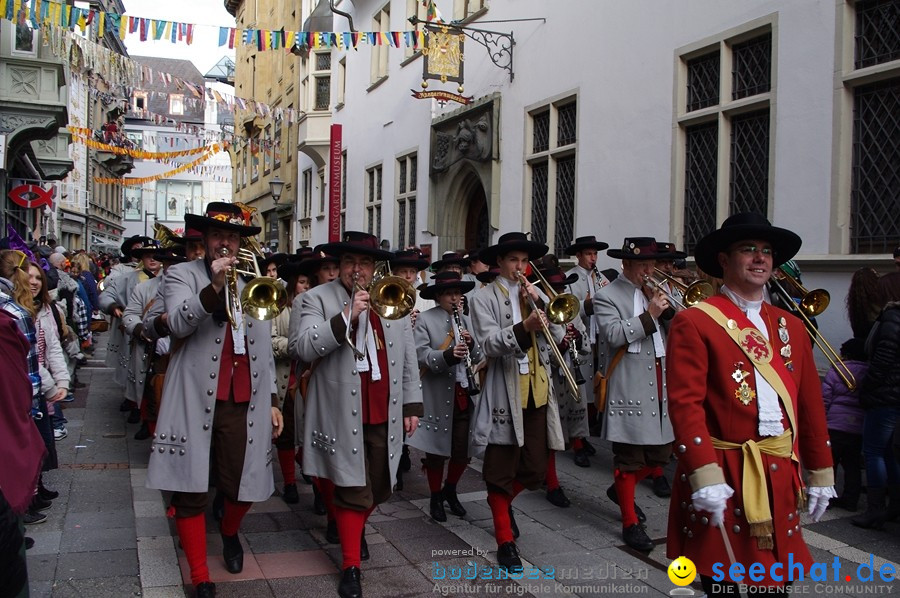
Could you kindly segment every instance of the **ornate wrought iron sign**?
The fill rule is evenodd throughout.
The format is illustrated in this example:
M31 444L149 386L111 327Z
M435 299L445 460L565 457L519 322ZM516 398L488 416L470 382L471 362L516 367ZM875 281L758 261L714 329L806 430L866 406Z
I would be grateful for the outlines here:
M459 29L445 25L428 25L424 28L428 33L426 46L423 50L424 59L423 64L423 77L422 88L428 88L428 80L438 80L444 83L451 81L458 83L458 92L463 93L464 61L464 47L465 35Z

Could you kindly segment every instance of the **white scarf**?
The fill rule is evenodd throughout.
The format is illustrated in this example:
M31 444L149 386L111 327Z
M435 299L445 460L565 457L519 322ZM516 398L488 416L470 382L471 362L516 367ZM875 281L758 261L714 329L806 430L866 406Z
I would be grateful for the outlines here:
M647 311L649 304L648 300L640 287L635 287L633 298L633 318L638 319L640 315ZM655 318L653 319L656 329L652 336L655 354L656 358L660 358L665 357L665 345L662 339L659 322ZM639 339L630 343L627 352L633 354L639 354L641 351L641 347L643 339Z
M784 432L782 421L782 411L779 404L777 392L754 368L755 383L757 392L757 402L759 414L758 432L760 436L778 436ZM749 301L737 295L724 284L720 290L745 313L750 321L768 341L769 333L766 325L761 316L761 309L763 301Z
M370 334L369 311L365 310L359 313L355 344L357 350L364 353L363 357L356 360L356 364L358 372L367 372L371 370L371 381L379 381L381 378L381 373L377 357L377 350L374 331ZM348 315L344 314L344 319L347 326L350 326Z
M508 292L508 296L512 312L512 324L515 325L523 321L520 304L520 284L509 280L502 276L497 276L500 282ZM517 359L520 374L529 374L529 364L527 354Z
M236 355L244 355L246 352L244 330L244 317L241 306L241 303L238 299L233 306L233 311L235 318L235 325L231 330L233 345L233 353Z

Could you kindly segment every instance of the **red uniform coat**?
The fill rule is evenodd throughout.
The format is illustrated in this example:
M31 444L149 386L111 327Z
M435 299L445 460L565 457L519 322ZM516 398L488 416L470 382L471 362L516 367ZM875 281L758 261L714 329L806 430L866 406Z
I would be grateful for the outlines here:
M699 573L711 576L713 563L723 563L721 571L727 572L730 565L720 530L704 524L709 514L694 512L691 499L692 492L709 482L708 478L692 489L691 476L701 466L718 463L724 475L724 481L736 491L724 513L724 525L738 562L747 567L754 562L761 562L766 568L765 580L753 583L746 576L742 583L782 585L767 576L774 562L786 563L791 552L793 562L803 562L808 573L812 559L800 532L798 493L802 485L798 465L789 459L762 454L774 527L774 550L760 550L743 513L742 494L742 452L738 450L715 450L709 437L736 443L763 439L758 434L758 398L746 406L734 396L739 384L731 377L739 362L743 362L742 370L752 371L752 363L720 325L698 309L687 309L678 314L672 323L668 339L667 355L670 366L667 375L669 411L675 434L675 452L678 462L670 508L667 547L669 559L684 555L694 562ZM798 389L798 396L792 398L797 429L794 434L794 450L806 469L815 470L833 467L820 383L813 359L810 340L802 321L783 310L764 303L760 314L768 329L768 336L774 350L773 360L790 361L789 368ZM786 318L791 358L782 357L778 326L780 317ZM785 430L790 429L784 403L780 400ZM755 376L746 380L755 389ZM776 575L787 575L787 571L776 569Z

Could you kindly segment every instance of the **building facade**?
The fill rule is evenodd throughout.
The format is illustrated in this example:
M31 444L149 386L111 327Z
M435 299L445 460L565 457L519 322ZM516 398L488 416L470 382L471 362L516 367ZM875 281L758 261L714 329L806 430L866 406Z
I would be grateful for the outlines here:
M355 50L332 49L331 119L343 127L342 227L371 231L396 247L416 244L433 253L484 246L506 231L523 229L558 253L576 236L593 234L615 246L624 236L651 235L691 250L698 239L737 210L757 210L776 224L795 230L805 239L798 259L807 286L830 290L833 306L818 319L826 336L838 342L850 335L842 307L850 274L860 266L890 267L890 251L900 243L900 45L896 27L900 2L867 0L771 0L749 4L735 0L609 2L516 0L437 0L444 17L472 28L514 34L515 47L504 51L504 38L493 36L492 53L476 41L487 36L470 30L465 38L463 94L474 99L468 106L410 98L410 90L422 90L424 56L408 49L362 44ZM352 15L357 31L407 31L414 27L408 19L423 12L422 3L414 0L359 0L335 4ZM312 242L327 239L326 206L312 202ZM429 81L428 90L458 91L458 83ZM299 170L316 169L316 163L301 154ZM335 16L335 29L347 30L347 20ZM326 197L313 176L313 196ZM617 267L616 261L601 257L600 267Z

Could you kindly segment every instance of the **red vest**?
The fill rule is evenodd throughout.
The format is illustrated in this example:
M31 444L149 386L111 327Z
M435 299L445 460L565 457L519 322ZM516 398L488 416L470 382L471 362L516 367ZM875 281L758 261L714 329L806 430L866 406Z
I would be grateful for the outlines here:
M376 353L378 363L382 378L376 382L371 379L371 370L367 372L360 372L362 415L364 424L379 424L387 422L388 418L389 399L390 391L388 362L387 358L382 325L379 317L373 316L369 310L370 333L375 335Z
M235 403L249 402L251 394L249 359L247 351L242 355L235 355L231 326L227 325L222 328L223 332L223 347L220 362L220 367L218 375L217 400L227 401L233 393Z

